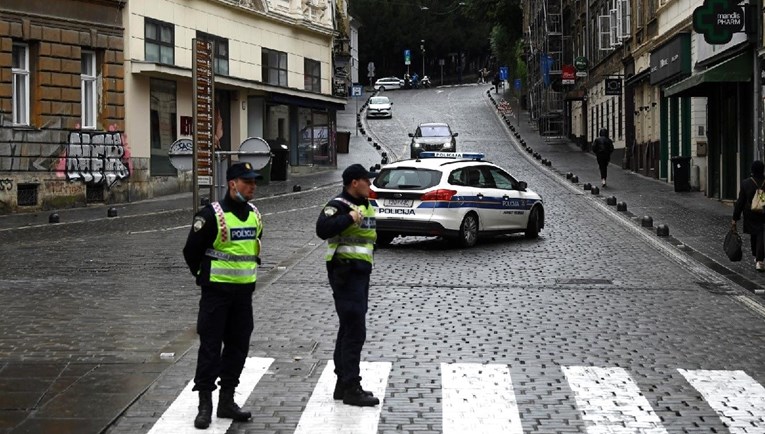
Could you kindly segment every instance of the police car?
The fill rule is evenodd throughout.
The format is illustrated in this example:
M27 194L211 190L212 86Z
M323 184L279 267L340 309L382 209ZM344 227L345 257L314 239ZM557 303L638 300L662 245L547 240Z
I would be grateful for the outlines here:
M470 153L421 152L420 158L400 161L383 166L371 187L370 201L377 214L377 245L386 246L397 236L439 236L455 240L461 247L472 247L479 237L520 232L530 239L536 238L544 225L545 212L542 197L528 189L526 182L518 181L499 166L484 160L484 154Z

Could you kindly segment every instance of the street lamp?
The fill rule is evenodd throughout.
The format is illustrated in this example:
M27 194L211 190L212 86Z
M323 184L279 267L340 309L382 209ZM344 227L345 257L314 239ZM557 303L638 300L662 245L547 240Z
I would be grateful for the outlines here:
M425 49L424 40L425 39L421 40L421 48L420 46L422 53L422 75L424 78L425 74Z

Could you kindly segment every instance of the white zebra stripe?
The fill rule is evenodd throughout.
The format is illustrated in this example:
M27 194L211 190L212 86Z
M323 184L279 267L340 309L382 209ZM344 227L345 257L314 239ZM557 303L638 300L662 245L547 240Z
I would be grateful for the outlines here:
M753 379L743 371L707 370L691 370L677 369L694 388L700 392L705 400L718 414L722 422L726 424L731 434L758 433L765 433L765 388Z
M344 404L339 400L334 400L332 395L336 381L333 362L329 361L323 372L299 421L295 434L323 433L342 434L368 434L377 433L377 429L391 367L391 362L361 362L361 368L362 386L373 393L380 401L380 404L374 407L356 407Z
M506 365L492 365L469 363L457 363L451 364L441 363L443 434L476 434L523 433L522 427L509 369Z
M198 393L191 390L195 383L191 380L176 399L157 421L148 434L197 434L202 432L194 427L194 419L197 413L198 399ZM270 358L251 357L246 359L244 368L240 378L240 383L235 392L235 402L242 407L255 387L274 360ZM229 419L220 419L215 416L215 410L217 406L218 393L213 392L213 413L211 425L204 433L223 434L227 432L233 421Z
M584 421L588 434L633 434L637 433L646 434L666 434L667 432L634 381L624 369L613 367L606 368L574 366L562 368L568 382L574 393L575 400Z

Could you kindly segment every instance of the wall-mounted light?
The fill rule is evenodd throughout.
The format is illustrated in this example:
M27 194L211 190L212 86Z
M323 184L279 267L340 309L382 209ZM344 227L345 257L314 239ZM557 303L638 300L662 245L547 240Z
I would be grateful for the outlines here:
M242 101L242 110L246 110L246 108L247 104L246 101Z

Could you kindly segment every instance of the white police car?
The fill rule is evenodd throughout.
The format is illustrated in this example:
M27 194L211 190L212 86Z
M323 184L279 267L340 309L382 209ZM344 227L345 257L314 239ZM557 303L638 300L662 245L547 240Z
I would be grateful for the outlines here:
M519 232L524 232L526 238L535 239L544 225L545 212L541 196L528 189L525 182L517 180L497 165L483 160L483 154L463 153L422 152L420 158L400 161L384 166L374 180L370 193L370 200L377 213L377 244L383 246L388 244L397 236L440 236L453 239L462 247L472 247L479 237Z

